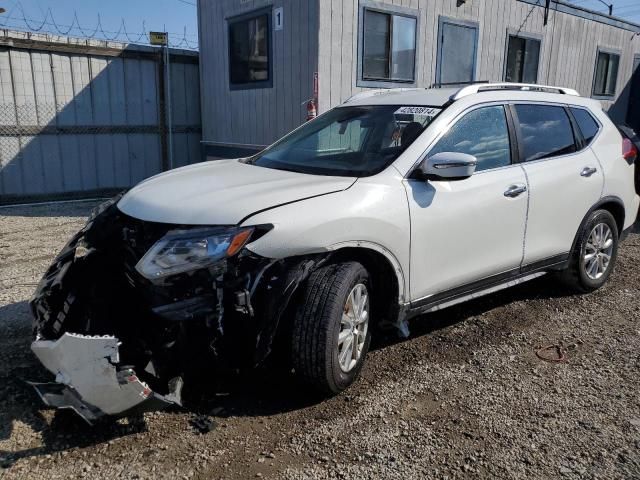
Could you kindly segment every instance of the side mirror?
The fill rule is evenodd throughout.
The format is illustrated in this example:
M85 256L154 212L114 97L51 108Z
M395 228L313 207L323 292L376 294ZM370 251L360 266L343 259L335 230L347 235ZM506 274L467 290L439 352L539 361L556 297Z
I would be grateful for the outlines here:
M453 152L441 152L427 158L422 161L419 168L422 174L427 178L433 178L451 180L465 179L470 177L474 174L477 163L476 157L468 154Z

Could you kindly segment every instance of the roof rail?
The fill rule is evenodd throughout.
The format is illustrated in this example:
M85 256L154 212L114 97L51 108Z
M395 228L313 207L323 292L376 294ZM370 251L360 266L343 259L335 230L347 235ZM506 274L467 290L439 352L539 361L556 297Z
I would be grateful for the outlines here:
M509 90L536 91L554 92L567 95L580 96L580 95L576 90L568 88L534 84L518 83L503 82L499 83L478 83L460 88L455 94L451 96L451 100L455 101L466 96L477 93L481 91Z

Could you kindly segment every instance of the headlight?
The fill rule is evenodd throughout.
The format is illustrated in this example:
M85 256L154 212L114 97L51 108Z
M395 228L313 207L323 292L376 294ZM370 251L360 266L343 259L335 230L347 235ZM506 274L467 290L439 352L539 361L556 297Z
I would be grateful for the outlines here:
M170 232L157 242L153 246L136 265L136 270L149 280L159 280L171 275L199 269L207 267L226 257L232 256L239 252L249 239L254 229L250 228L211 228L175 231Z

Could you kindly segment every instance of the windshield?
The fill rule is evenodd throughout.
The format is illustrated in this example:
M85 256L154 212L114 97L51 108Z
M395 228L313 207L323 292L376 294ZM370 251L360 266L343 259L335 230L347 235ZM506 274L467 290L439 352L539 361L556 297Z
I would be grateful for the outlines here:
M311 174L361 177L376 174L388 166L418 137L441 110L433 107L390 105L338 107L310 122L257 155L247 160L248 163L264 167Z

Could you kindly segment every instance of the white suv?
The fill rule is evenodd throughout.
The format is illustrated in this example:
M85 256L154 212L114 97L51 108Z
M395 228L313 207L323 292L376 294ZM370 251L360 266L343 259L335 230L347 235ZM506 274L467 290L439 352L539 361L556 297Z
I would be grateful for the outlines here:
M274 352L285 353L297 373L318 389L332 394L348 387L359 374L372 334L389 327L407 336L407 319L557 271L578 290L589 291L601 287L613 270L619 240L636 220L640 200L634 188L634 151L595 101L563 88L510 84L475 84L459 89L425 89L365 91L308 123L251 158L207 162L178 169L144 181L122 197L102 206L81 232L73 238L44 277L32 301L37 337L32 350L66 387L37 386L48 404L67 407L71 397L85 418L124 411L149 400L179 403L180 383L210 365L256 367Z

